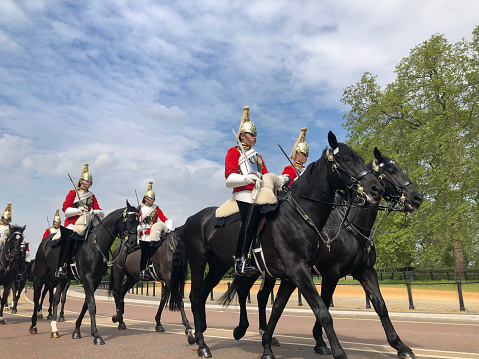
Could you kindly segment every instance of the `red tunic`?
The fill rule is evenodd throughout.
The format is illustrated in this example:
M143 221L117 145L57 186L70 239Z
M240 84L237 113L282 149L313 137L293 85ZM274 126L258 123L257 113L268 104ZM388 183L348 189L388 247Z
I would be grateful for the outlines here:
M164 215L162 211L157 205L153 204L152 207L155 206L157 211L156 214L150 223L148 223L148 226L145 233L146 235L150 235L151 230L151 226L159 220L161 220L163 223L167 221L168 220L166 216ZM141 209L140 212L138 216L139 222L142 223L141 218L142 214L141 215ZM141 231L140 236L144 234Z
M50 233L50 228L47 228L43 236L42 240L46 238Z
M290 165L285 167L282 173L282 175L287 174L291 179L290 186L298 176L297 172L296 171L294 167Z
M236 146L229 149L226 156L225 161L225 178L227 179L231 173L236 173L241 174L239 167L239 159L241 155L239 148ZM254 184L252 183L244 186L233 188L233 193L245 190L254 190ZM268 173L265 163L261 156L257 154L263 162L262 167L262 175Z
M74 201L76 197L76 192L75 190L71 190L67 195L62 208L63 212L65 212L67 208L72 207L74 207ZM97 201L95 195L92 194L92 202L89 207L88 210L89 211L92 209L97 210L101 210ZM78 215L79 216L74 216L66 218L64 224L65 227L69 225L70 224L75 224L75 223L80 216Z

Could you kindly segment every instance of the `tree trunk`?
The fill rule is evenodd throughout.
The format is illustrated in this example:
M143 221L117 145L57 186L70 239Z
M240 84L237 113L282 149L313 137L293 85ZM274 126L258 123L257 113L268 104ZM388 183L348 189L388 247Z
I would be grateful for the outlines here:
M460 242L456 239L454 239L453 242L453 253L454 261L455 275L455 279L458 280L458 279L462 280L465 278L464 273L466 270L466 265L465 261L464 252Z

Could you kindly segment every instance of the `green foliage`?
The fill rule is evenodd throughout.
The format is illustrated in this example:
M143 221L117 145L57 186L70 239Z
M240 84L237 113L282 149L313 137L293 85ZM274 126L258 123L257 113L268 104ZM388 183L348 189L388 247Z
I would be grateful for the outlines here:
M348 132L348 142L365 158L371 158L375 146L399 163L423 195L425 200L421 208L411 215L407 228L394 234L386 233L377 236L378 265L382 267L394 267L415 264L434 266L455 265L457 270L466 265L475 265L479 264L478 219L477 211L479 167L477 160L479 153L479 26L474 30L472 42L464 40L450 45L443 35L435 34L428 40L412 49L408 57L402 59L396 67L396 79L382 90L376 81L376 77L366 72L358 83L345 89L342 102L352 107L345 117L344 127ZM398 219L392 219L382 230L393 233L398 227Z

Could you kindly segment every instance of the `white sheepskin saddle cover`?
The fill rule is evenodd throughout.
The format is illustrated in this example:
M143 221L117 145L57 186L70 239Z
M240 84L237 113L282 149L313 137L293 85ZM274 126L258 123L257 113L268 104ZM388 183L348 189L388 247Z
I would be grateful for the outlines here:
M161 237L162 236L167 233L167 227L165 223L161 221L157 221L157 222L153 224L150 233L150 241L159 241Z
M74 225L70 223L67 227L67 228L72 230L78 234L78 235L82 236L86 233L85 232L89 222L93 220L93 223L95 227L99 222L96 216L93 216L91 212L87 212L83 214L77 219L77 220ZM61 231L59 231L53 236L52 240L56 240L60 238L61 236Z
M277 204L277 198L275 193L280 190L283 184L281 180L276 174L272 173L268 173L263 175L263 179L256 198L253 202L259 205L270 204ZM236 200L232 197L218 208L215 213L215 216L218 218L227 217L235 213L239 212L239 209ZM254 197L255 199L256 188L252 192L252 201Z

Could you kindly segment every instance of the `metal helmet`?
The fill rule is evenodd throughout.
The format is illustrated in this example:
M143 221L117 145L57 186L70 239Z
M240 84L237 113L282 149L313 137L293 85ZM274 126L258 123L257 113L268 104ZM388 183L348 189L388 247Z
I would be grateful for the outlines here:
M297 140L294 145L290 155L290 158L294 160L296 153L303 153L307 155L305 156L309 156L309 147L305 140L306 136L307 128L303 126Z
M11 215L12 211L11 207L11 203L7 203L7 205L2 216L2 217L6 219L9 224L12 220Z
M239 138L240 134L248 133L252 133L255 137L257 134L256 128L254 124L250 119L249 112L249 107L244 105L243 109L243 113L240 124L237 136L237 141L239 141Z
M57 223L61 223L61 218L59 214L59 209L56 209L56 210L53 220L54 224L55 222Z
M85 180L91 182L92 184L92 176L90 172L89 174L89 167L88 169L89 164L87 163L85 163L80 177L78 181L77 186L79 188L81 184L81 180Z
M149 181L149 184L146 193L144 194L144 198L147 197L151 198L151 199L155 200L156 196L154 190L153 192L152 187L153 181Z

